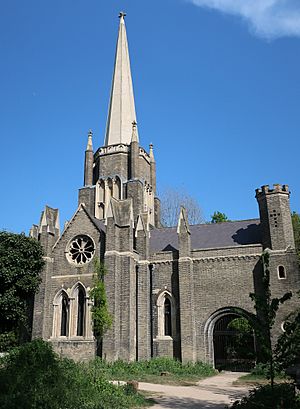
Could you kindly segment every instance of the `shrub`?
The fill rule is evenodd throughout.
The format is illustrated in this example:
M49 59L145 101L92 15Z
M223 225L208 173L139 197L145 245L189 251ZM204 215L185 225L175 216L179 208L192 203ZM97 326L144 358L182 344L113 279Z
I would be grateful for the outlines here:
M294 389L293 385L285 383L286 384L275 384L273 388L269 385L259 387L254 389L250 391L249 396L245 397L240 401L237 401L229 408L234 409L255 409L259 408L264 409L300 409L300 402L295 396Z
M131 390L116 386L108 382L101 373L97 373L89 370L87 365L75 363L71 360L59 358L54 352L50 344L41 340L36 340L11 351L8 355L1 359L0 366L0 409L107 409L111 408L120 409L132 407L145 402L140 395L135 393Z
M269 377L270 371L270 367L268 363L258 363L251 371L251 375L254 377L262 378L266 379L270 379L270 375ZM276 378L286 378L286 375L283 373L285 372L278 371L274 371L274 374Z

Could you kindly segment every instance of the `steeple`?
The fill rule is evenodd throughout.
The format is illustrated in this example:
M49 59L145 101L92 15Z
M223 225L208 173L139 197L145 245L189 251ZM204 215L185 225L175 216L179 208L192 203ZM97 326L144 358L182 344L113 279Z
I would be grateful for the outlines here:
M136 118L134 98L128 47L124 17L126 14L121 12L119 16L120 20L118 38L116 52L113 78L110 98L110 102L107 123L106 127L105 146L117 144L130 144L132 135L132 123L136 122Z

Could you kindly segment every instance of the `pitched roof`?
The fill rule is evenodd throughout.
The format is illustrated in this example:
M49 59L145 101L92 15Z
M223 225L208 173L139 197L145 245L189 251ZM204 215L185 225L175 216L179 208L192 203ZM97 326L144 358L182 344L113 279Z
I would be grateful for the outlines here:
M202 249L228 247L261 243L261 238L260 219L252 219L248 220L210 224L190 225L191 239L191 245L192 249ZM154 229L151 231L150 246L152 252L178 250L178 236L176 227L166 228Z

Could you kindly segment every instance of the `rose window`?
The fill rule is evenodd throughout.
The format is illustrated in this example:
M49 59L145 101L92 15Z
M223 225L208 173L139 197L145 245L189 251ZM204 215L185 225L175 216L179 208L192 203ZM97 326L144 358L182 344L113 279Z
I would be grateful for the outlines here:
M83 235L81 235L76 237L71 241L67 255L68 260L78 265L82 265L89 262L92 258L95 252L95 247L93 242L92 239L87 236Z

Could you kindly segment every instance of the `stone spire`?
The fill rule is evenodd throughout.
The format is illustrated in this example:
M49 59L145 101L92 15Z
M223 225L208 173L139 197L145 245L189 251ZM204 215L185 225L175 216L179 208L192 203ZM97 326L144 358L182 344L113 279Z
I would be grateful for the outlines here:
M129 145L131 141L132 133L132 123L136 122L136 118L134 98L130 64L126 31L124 17L126 14L121 12L119 16L120 20L118 38L116 52L113 78L111 92L109 109L107 123L106 127L105 146L123 143Z

